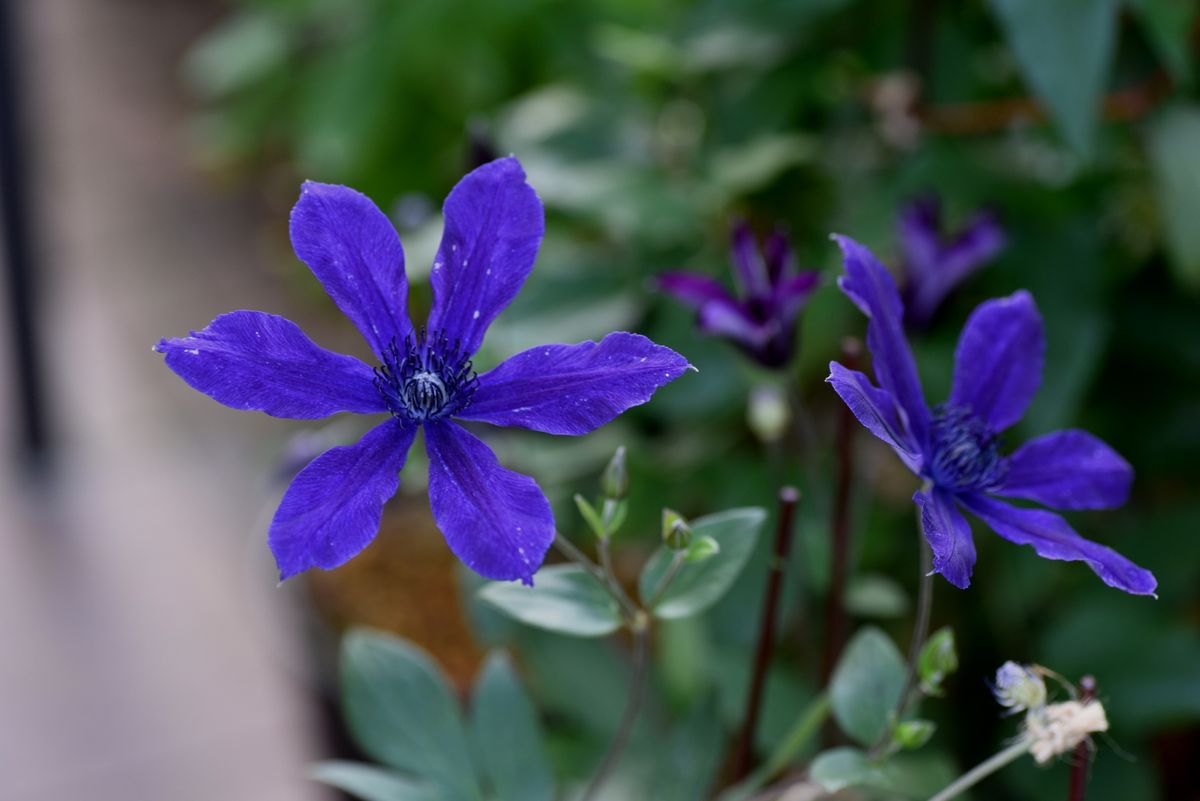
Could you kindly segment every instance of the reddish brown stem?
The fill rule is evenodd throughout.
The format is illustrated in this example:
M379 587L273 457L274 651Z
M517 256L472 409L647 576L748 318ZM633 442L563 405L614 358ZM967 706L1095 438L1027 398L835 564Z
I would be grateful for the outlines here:
M1048 120L1047 114L1039 102L1030 96L985 101L929 105L916 109L922 125L928 131L942 134L963 135L990 133L1004 130L1017 123L1040 124ZM1111 122L1129 121L1146 115L1170 94L1172 86L1169 76L1161 72L1138 84L1112 93L1103 98L1102 118Z
M1068 801L1085 801L1090 771L1091 753L1090 743L1085 740L1076 747L1074 754L1074 762L1070 778ZM1096 681L1093 676L1087 675L1080 680L1079 702L1084 703L1094 699L1096 694Z
M764 601L745 719L735 751L733 781L739 781L749 774L752 761L754 736L757 728L762 697L765 686L767 673L774 647L774 636L783 578L792 541L794 514L800 495L796 487L786 486L779 490L779 518L775 536L772 562L770 566L768 584Z

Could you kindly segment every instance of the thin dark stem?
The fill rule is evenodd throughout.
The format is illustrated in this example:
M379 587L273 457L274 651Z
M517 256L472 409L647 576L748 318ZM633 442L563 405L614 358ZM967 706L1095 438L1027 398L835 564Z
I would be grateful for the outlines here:
M591 801L616 768L629 742L640 708L646 685L648 658L649 621L645 613L639 613L632 626L634 639L632 672L631 676L630 693L618 730L600 766L580 801Z
M1074 762L1070 778L1068 801L1085 801L1090 771L1091 753L1090 743L1086 740L1077 745L1074 754ZM1087 675L1080 680L1078 702L1085 704L1095 698L1096 692L1096 681L1093 676Z
M830 534L830 581L825 608L824 643L821 667L821 686L827 686L845 641L846 630L845 589L848 567L850 532L850 499L854 465L854 453L853 444L856 422L849 407L842 406L839 417L836 444L836 479L834 503ZM858 339L847 338L842 345L844 367L853 370L859 369L862 349Z
M597 580L620 605L628 620L633 620L637 614L637 608L613 577L608 564L602 567L594 562L567 538L557 531L554 544L557 550L569 560L581 566ZM607 554L606 549L601 550L602 560Z
M932 552L925 536L919 509L917 510L917 520L921 557L921 571L917 613L909 649L905 681L892 716L895 722L900 722L912 701L913 691L917 682L917 665L921 650L928 636L932 606L933 586L932 561ZM889 743L890 732L885 732L883 738L871 748L871 755L877 756L885 750Z
M663 574L648 600L645 601L645 609L652 610L675 578L684 563L686 551L676 551L673 556L671 562Z
M792 541L794 514L800 495L796 487L786 486L779 490L779 517L775 538L773 556L759 630L759 636L753 669L746 714L735 752L733 780L738 782L749 773L752 759L753 741L757 726L766 677L774 646L774 636L783 578Z
M620 583L613 568L608 538L600 538L597 542L597 550L600 557L600 563L609 590L631 617L637 614L638 608L629 597Z

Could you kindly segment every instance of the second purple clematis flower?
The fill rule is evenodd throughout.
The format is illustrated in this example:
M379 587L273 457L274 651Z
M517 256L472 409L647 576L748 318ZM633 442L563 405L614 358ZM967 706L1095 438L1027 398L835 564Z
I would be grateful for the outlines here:
M737 345L752 359L769 368L781 368L789 363L794 353L797 319L809 296L819 285L819 272L796 270L790 244L784 234L777 232L768 237L761 251L750 227L743 222L733 228L731 253L737 297L728 292L722 284L705 275L685 272L666 273L657 278L660 288L697 310L698 327L704 332L724 337Z
M431 271L433 303L427 326L415 330L406 313L407 286L401 242L386 216L364 195L342 186L306 182L291 217L290 232L296 255L309 267L342 312L357 326L375 355L377 366L317 347L293 322L259 311L236 311L220 316L202 331L158 343L168 366L194 388L231 407L295 419L315 419L342 412L389 415L353 445L332 448L309 463L291 482L270 525L269 542L283 580L312 567L336 568L361 551L377 535L384 503L398 491L398 476L418 430L423 427L429 462L429 493L433 514L451 549L466 565L487 578L531 580L555 535L550 505L533 479L503 468L490 448L455 422L455 418L563 435L581 435L603 425L682 374L689 365L680 355L637 334L611 333L600 342L544 345L516 355L479 377L470 363L490 323L513 299L532 268L544 231L544 208L515 158L489 162L463 178L444 202L445 231Z
M925 328L949 293L969 276L995 258L1005 246L1006 237L995 215L987 210L975 214L961 231L947 238L943 233L941 207L936 197L929 196L914 201L906 205L901 212L898 229L905 280L903 291L905 306L905 322L911 329Z
M968 586L976 554L970 526L959 508L973 513L1004 539L1031 546L1045 559L1082 560L1107 584L1133 594L1152 594L1157 584L1152 574L1109 548L1084 539L1060 516L1046 510L1014 506L993 496L1030 500L1063 510L1115 508L1126 502L1132 480L1132 469L1110 446L1082 430L1065 430L1033 439L1008 456L1001 453L999 435L1022 417L1040 383L1044 348L1043 323L1031 296L1025 291L981 304L970 317L959 339L951 395L947 402L930 409L926 403L903 327L903 303L890 274L868 249L846 237L834 237L843 250L846 274L838 281L842 290L869 318L867 337L878 387L863 374L831 362L829 382L865 428L892 447L907 467L924 480L926 486L914 495L936 571L961 589Z

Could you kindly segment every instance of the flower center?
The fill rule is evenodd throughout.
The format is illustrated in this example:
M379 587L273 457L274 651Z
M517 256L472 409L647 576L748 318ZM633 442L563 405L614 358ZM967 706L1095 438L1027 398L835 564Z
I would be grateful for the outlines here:
M423 328L415 337L406 338L403 350L393 341L384 354L384 363L375 369L375 384L391 414L400 420L419 423L447 416L465 408L479 383L471 362L462 351L459 342L450 342L443 334L428 335Z
M999 438L987 428L983 421L973 415L969 408L943 404L934 409L932 435L933 455L928 468L929 476L936 484L952 490L983 490L997 485L1004 478L1005 466L999 451Z

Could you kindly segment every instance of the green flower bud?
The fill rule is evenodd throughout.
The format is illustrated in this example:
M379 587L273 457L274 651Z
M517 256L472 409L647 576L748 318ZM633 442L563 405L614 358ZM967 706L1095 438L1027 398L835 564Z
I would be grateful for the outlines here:
M764 384L756 387L752 390L747 407L747 423L750 429L761 442L770 443L778 441L785 435L791 422L791 413L786 394L779 386Z
M945 627L934 633L925 643L920 653L917 665L921 688L926 695L940 695L944 679L958 668L955 640L952 629Z
M906 750L918 749L927 743L934 733L936 726L931 720L916 719L902 722L896 726L893 732L893 740L897 745Z
M626 452L624 446L619 446L603 472L600 483L602 496L607 499L615 501L623 500L627 496L629 488L629 478L626 463Z
M664 543L669 549L679 551L687 549L692 541L692 529L680 514L670 509L664 508L662 515L662 535Z

